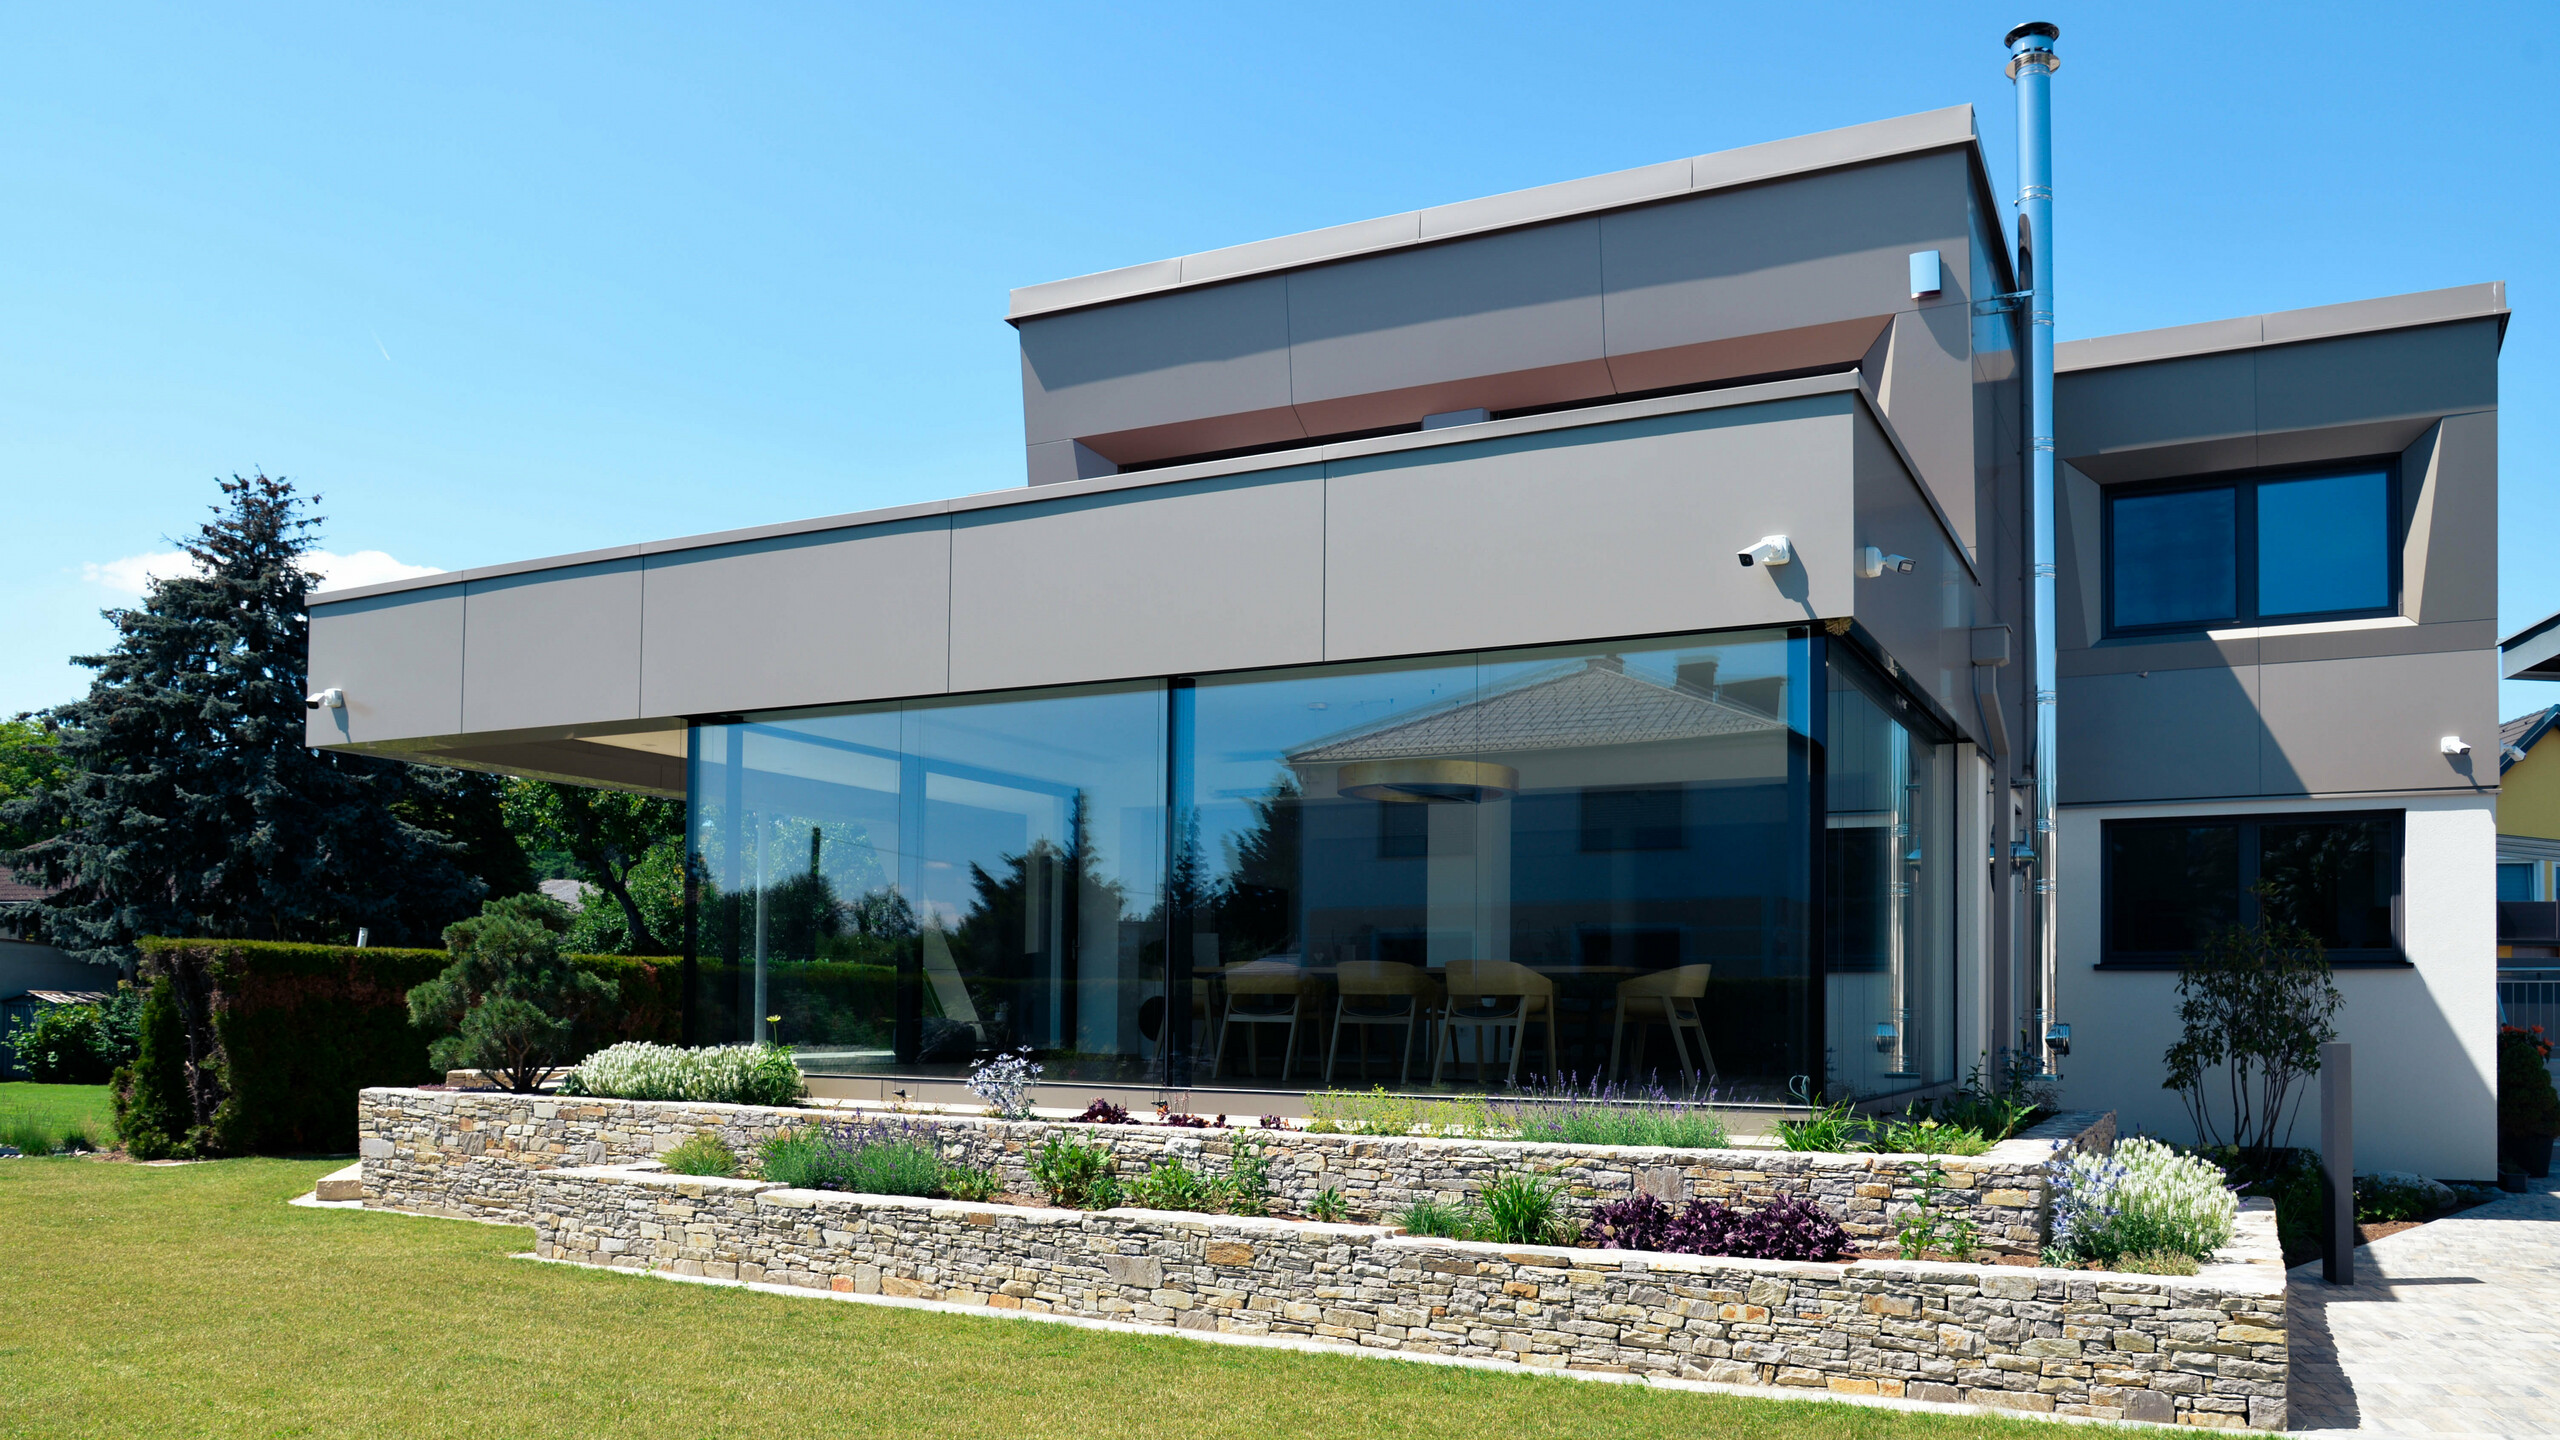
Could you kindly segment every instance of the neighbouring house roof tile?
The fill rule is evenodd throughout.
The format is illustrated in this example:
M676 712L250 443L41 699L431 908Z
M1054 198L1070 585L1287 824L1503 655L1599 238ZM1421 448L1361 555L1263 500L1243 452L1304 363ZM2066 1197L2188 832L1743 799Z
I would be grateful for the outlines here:
M2560 722L2560 705L2554 705L2505 722L2500 727L2498 738L2500 749L2500 768L2502 773L2514 763L2507 753L2510 749L2529 753L2534 746Z

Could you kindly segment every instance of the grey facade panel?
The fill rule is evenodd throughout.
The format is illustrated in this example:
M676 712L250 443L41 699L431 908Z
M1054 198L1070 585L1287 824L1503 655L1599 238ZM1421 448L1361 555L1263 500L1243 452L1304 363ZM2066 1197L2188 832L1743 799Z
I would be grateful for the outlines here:
M1853 397L1836 394L1328 464L1325 522L1326 658L1334 660L1525 645L1598 637L1788 623L1849 614ZM1802 560L1776 569L1740 567L1735 552L1770 532L1790 534Z
M1980 514L1975 483L1976 416L1973 409L1969 306L1942 305L1896 315L1879 402L1938 504L1955 528L1958 540L1971 552L1980 544Z
M1950 291L1960 291L1971 272L1966 157L1951 151L1605 215L1599 220L1608 303L1608 351L1613 357L1912 309L1907 258L1913 250L1941 250Z
M2434 789L2464 790L2495 788L2498 772L2495 752L2497 663L2493 649L2334 659L2306 663L2262 665L2257 674L2265 730L2260 758L2265 794ZM2459 736L2475 748L2468 756L2446 756L2439 747L2445 736Z
M1114 462L1125 463L1302 438L1291 407L1290 304L1286 280L1277 276L1167 295L1145 305L1115 306L1065 313L1026 323L1021 327L1025 436L1028 444L1098 437L1217 417L1234 433L1202 436L1186 451L1116 453L1107 442L1094 447Z
M307 711L306 740L314 747L448 734L462 727L462 685L466 598L459 583L335 603L311 610L308 671L313 690L336 688L345 693L345 708Z
M2494 407L2497 401L2498 322L2482 319L2460 323L2319 340L2257 351L2256 404L2258 429L2268 433L2344 425L2403 416L2432 417L2454 412Z
M2256 465L2257 403L2257 352L2246 351L2056 377L2056 438L2058 455L2099 481L2162 478Z
M2067 805L2181 800L2261 794L2258 669L2200 668L2063 677L2059 683L2058 746L2062 759L2060 800Z
M2488 650L2495 645L2495 622L2489 619L2431 624L2410 624L2370 629L2337 629L2271 633L2254 642L2261 662L2269 665L2443 652Z
M943 691L949 679L950 520L937 516L842 532L777 538L649 557L642 603L641 715L668 716L847 702Z
M1014 289L1007 318L1017 323L1060 310L1126 300L1237 276L1382 254L1440 237L1613 209L1681 191L1703 192L1755 185L1932 151L1976 147L1977 139L1969 104L1931 111L1453 204L1311 231L1092 275Z
M1862 410L1854 417L1854 519L1848 540L1854 616L1904 670L1906 679L1929 696L1979 744L1986 739L1971 688L1972 626L1997 622L1988 605L1989 598L1957 553L1955 544L1921 487L1874 418ZM1912 571L1888 570L1873 578L1862 576L1853 559L1868 546L1913 559ZM1816 554L1808 563L1820 564L1832 558Z
M2404 613L2428 624L2497 618L2498 416L2492 411L2450 415L2402 455L2401 494L2410 517L2403 551Z
M1139 491L1105 493L954 516L951 540L950 689L968 691L1313 662L1323 654L1324 490L1317 466L1302 466Z
M464 632L461 731L479 731L590 724L639 718L643 562L633 558L468 582Z
M1420 422L1425 414L1480 405L1496 409L1611 393L1603 357L1599 221L1586 219L1519 230L1291 274L1287 276L1290 390L1308 433L1325 434Z

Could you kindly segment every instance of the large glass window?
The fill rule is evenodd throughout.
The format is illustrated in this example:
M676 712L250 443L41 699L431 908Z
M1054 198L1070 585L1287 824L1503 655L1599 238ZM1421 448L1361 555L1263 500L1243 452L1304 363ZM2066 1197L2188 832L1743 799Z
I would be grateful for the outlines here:
M2106 501L2106 573L2108 628L2113 632L2154 632L2213 625L2388 613L2395 601L2393 482L2389 466L2374 465L2341 472L2255 476L2218 482L2111 488Z
M2118 820L2104 824L2104 964L2171 964L2198 951L2213 934L2228 926L2265 920L2300 926L2320 940L2335 962L2397 962L2402 817L2395 813Z
M1887 1093L1952 1079L1954 1064L1953 751L1919 729L1908 698L1886 687L1853 660L1836 652L1829 672L1824 875L1829 1070L1824 1090L1831 1095Z
M1784 1100L1799 1076L1832 1094L1885 1092L1952 1078L1954 994L1951 758L1905 694L1838 651L1826 678L1806 633L1773 629L752 715L692 731L690 840L699 883L697 1034L790 1044L812 1072L956 1075L995 1052L1030 1047L1058 1081L1213 1087L1387 1083L1469 1089L1551 1073L1714 1085L1726 1101Z
M1148 1018L1163 1011L1161 906L1165 687L1159 683L787 714L695 729L691 789L692 841L702 877L700 946L708 974L695 1003L733 1008L702 1032L786 1042L817 1072L918 1065L953 1070L986 1053L1026 1045L1058 1060L1054 1078L1144 1079Z
M1192 938L1200 1063L1223 1083L1282 1078L1280 1044L1264 1039L1257 1072L1249 1045L1273 1001L1240 997L1232 986L1287 971L1329 1020L1352 1014L1324 1068L1473 1077L1479 1058L1510 1072L1513 1030L1358 1024L1360 1009L1398 1014L1413 1002L1377 987L1409 984L1424 1011L1552 1006L1561 1069L1587 1077L1607 1070L1653 1072L1678 1089L1681 1052L1712 1063L1722 1089L1783 1096L1784 1080L1807 1069L1806 867L1800 822L1808 753L1801 734L1806 641L1767 632L1198 679L1185 702L1184 854L1175 871L1197 898ZM1519 1073L1549 1069L1542 1018ZM1654 991L1686 1017L1676 1052ZM1289 1070L1304 1085L1319 1073L1311 1056Z

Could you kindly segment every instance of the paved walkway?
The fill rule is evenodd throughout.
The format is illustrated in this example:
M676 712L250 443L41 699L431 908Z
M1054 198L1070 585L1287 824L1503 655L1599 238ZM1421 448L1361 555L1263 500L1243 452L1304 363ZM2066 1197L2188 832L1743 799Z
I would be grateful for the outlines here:
M2321 1281L2317 1262L2293 1269L2289 1297L2293 1347L2289 1413L2293 1429L2315 1435L2454 1437L2560 1436L2560 1180L2530 1182L2543 1188L2380 1239L2358 1251L2358 1285L2334 1288Z

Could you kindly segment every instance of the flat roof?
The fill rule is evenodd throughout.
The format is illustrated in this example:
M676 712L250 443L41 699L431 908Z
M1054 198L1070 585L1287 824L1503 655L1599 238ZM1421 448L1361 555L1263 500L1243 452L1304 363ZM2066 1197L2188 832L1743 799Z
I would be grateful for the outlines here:
M1916 477L1919 471L1856 371L1844 371L1674 395L1600 403L1474 424L1341 441L1311 442L1303 447L1035 486L1017 485L958 497L482 566L307 593L306 608L537 572L781 537L860 528L913 519L1059 501L1074 496L1162 486L1227 475L1284 469L1320 461L1459 445L1518 435L1594 426L1659 415L1759 405L1831 393L1854 393L1893 445L1904 467ZM1959 544L1956 552L1970 570L1974 562ZM1938 523L1952 537L1953 529L1941 512ZM1922 489L1934 511L1938 503Z
M2055 346L2056 373L2122 366L2212 353L2491 317L2498 318L2502 339L2508 314L2503 281L2484 283L2064 342Z
M1264 240L1014 289L1006 318L1011 321L1385 252L1957 146L1974 146L1978 138L1970 103L1946 108Z
M2560 613L2555 613L2526 626L2500 641L2502 678L2560 681Z

